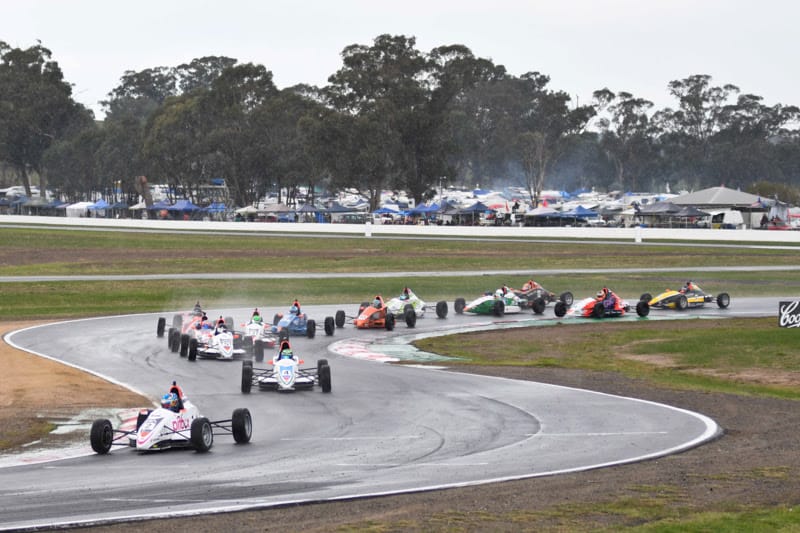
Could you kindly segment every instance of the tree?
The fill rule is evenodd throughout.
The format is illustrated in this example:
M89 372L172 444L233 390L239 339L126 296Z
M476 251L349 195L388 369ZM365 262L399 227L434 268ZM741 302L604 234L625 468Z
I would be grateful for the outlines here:
M59 64L51 59L51 51L39 43L26 49L12 48L0 40L0 121L0 158L12 166L21 180L27 195L31 196L30 173L35 172L40 174L42 195L46 189L45 176L40 173L43 153L57 140L71 131L76 132L92 123L92 113L72 100L72 87L64 80Z

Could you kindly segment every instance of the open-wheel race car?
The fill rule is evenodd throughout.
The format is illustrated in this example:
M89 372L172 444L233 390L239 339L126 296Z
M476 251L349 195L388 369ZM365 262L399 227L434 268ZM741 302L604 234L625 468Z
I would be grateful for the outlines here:
M276 313L273 318L273 324L271 328L271 333L277 336L279 340L283 340L292 336L304 336L310 339L314 339L316 332L316 320L308 318L307 314L301 311L299 303L295 300L288 314ZM328 317L324 318L324 328L325 334L329 336L333 335L335 330L334 321L334 317Z
M198 357L207 359L230 360L249 357L248 353L242 346L239 334L228 330L225 323L220 323L212 330L197 327L194 337L190 333L186 354L189 361L195 361ZM184 352L182 341L181 343L181 356Z
M390 299L386 304L388 311L395 315L395 321L399 318L405 319L405 315L410 311L414 312L417 318L423 318L427 310L435 310L437 318L443 319L446 318L449 309L446 301L439 301L435 304L428 304L420 298L406 286L400 296Z
M519 304L522 309L530 309L536 314L543 314L547 304L561 301L568 307L572 305L574 300L572 292L567 291L557 294L549 291L533 280L529 280L523 285L521 289L510 289L519 299Z
M191 312L173 315L171 325L167 330L167 321L166 317L159 317L157 321L157 338L163 338L166 332L168 346L172 352L176 352L180 351L182 341L185 342L184 346L188 347L188 337L181 338L192 330L195 329L196 325L207 319L205 313L198 301ZM185 349L182 355L186 355Z
M246 394L250 393L253 386L261 390L285 391L310 390L317 384L325 394L331 392L331 372L327 359L318 359L316 368L303 368L299 366L305 362L293 353L288 341L283 340L280 349L270 362L272 368L266 369L255 369L252 361L246 360L242 363L241 391Z
M270 325L266 324L257 309L256 309L249 322L242 324L242 347L252 353L253 357L259 362L263 361L265 348L275 348L277 343L278 337L272 333Z
M723 292L715 296L706 293L696 284L690 281L688 281L681 290L674 290L668 289L660 294L653 296L649 293L641 294L640 301L647 301L651 308L660 309L672 309L681 311L692 308L704 307L707 304L715 303L720 309L726 309L730 304L730 297L728 293Z
M358 329L382 328L392 332L396 324L397 316L389 310L382 297L379 295L374 298L372 302L363 302L359 307L357 314L354 316L347 316L343 310L338 310L335 315L335 326L342 329L348 320ZM416 324L417 316L415 311L409 308L403 311L402 317L408 327L413 328Z
M252 433L252 419L249 410L245 408L235 409L230 419L212 421L200 414L198 408L188 400L174 381L169 392L162 399L162 407L155 409L144 409L139 414L135 429L130 430L114 429L108 419L98 419L93 422L90 433L91 448L98 454L107 454L113 446L130 446L141 452L161 450L171 448L189 448L201 452L206 452L212 447L215 435L232 435L236 443L243 444L250 441Z
M457 298L454 303L454 309L457 314L468 313L501 317L507 314L511 314L520 313L522 309L520 298L510 290L497 289L495 292L489 292L467 304L464 298Z
M632 308L630 304L606 288L598 292L594 298L589 297L573 304L572 306L567 306L563 301L557 301L554 308L554 312L557 317L571 316L589 318L608 318L621 317L630 312ZM634 308L638 316L643 317L649 315L649 306L647 302L639 300L636 304Z

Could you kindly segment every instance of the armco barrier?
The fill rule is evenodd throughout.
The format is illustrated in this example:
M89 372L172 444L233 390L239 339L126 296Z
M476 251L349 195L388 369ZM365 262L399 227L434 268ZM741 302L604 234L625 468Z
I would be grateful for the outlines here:
M800 231L732 230L628 227L624 228L535 227L501 226L432 226L410 225L347 224L292 223L189 221L54 217L15 215L0 215L0 224L119 228L213 232L218 231L265 233L326 233L347 234L377 237L385 235L407 235L439 237L457 237L550 238L569 238L642 242L650 240L707 241L720 242L749 242L765 244L800 244Z

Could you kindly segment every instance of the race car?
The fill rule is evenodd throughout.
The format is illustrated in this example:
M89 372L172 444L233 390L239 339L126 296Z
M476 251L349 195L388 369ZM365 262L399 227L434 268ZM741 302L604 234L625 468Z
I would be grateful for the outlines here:
M277 336L271 333L271 326L266 325L259 315L258 320L251 318L250 322L242 325L242 348L252 353L254 358L259 362L263 361L265 348L274 348L277 343Z
M434 309L438 318L442 319L446 318L448 311L448 305L446 301L440 301L435 304L428 304L417 296L412 290L406 287L400 296L390 299L386 304L389 311L395 316L395 321L398 317L405 318L406 313L410 310L415 313L417 318L422 318L427 310Z
M181 344L181 335L188 333L191 330L199 323L205 319L205 313L198 301L191 312L173 315L171 327L167 330L166 329L166 317L159 317L157 323L157 337L162 338L166 330L168 345L172 352L179 352ZM186 340L188 344L188 337Z
M640 301L647 301L651 308L664 309L685 310L691 308L703 307L708 303L716 303L719 308L724 309L728 307L730 303L730 297L728 293L721 293L715 296L706 293L696 284L690 281L686 283L682 289L678 291L669 289L660 294L653 296L649 293L641 294Z
M199 452L206 452L212 447L214 435L231 434L237 444L243 444L250 441L252 433L252 419L248 408L239 408L234 410L231 419L212 421L200 415L198 408L188 400L179 386L174 381L169 392L162 399L162 407L155 409L144 409L139 413L135 430L113 429L111 422L106 419L98 419L93 422L90 433L90 445L97 454L107 454L113 446L130 446L141 452L161 450L171 448L192 448Z
M238 334L228 330L224 323L217 326L210 335L206 330L200 329L197 335L189 338L187 351L188 361L195 361L197 357L224 360L231 360L248 356L248 352L234 341Z
M465 312L484 315L493 315L500 318L506 314L511 314L520 313L522 309L520 298L510 290L497 289L494 293L488 292L466 305L465 298L457 298L454 303L454 309L457 314L461 314Z
M279 340L283 340L291 336L305 336L312 340L315 336L316 332L316 320L308 318L306 314L300 311L299 304L295 300L288 314L276 313L273 318L273 324L271 328L271 333L277 335ZM333 317L326 317L324 323L324 332L329 336L333 335L335 330Z
M530 280L523 285L521 289L510 289L519 297L520 305L523 309L530 309L536 314L542 314L545 310L546 304L561 301L568 307L573 304L573 294L568 291L564 292L559 295L549 291L533 280Z
M589 297L575 303L569 308L563 301L557 301L554 308L555 315L560 318L566 316L571 316L589 318L605 318L622 317L631 310L630 304L620 298L611 291L605 288L601 291L599 291L595 297ZM649 306L647 302L639 300L636 304L635 309L638 316L643 317L649 315Z
M348 318L355 327L360 329L381 328L391 331L394 329L396 322L396 315L389 310L382 297L379 295L374 298L372 302L364 302L360 305L356 315L348 317L343 310L338 310L335 315L335 325L339 328L343 328ZM403 315L403 318L409 328L413 328L416 324L417 316L413 309L406 309Z
M298 365L305 363L294 354L287 340L283 340L279 352L271 360L272 369L255 369L252 361L247 360L243 361L241 381L241 393L249 394L254 385L261 390L272 390L285 392L299 390L311 390L317 384L325 394L331 392L331 376L330 367L326 359L319 359L316 368L302 368Z

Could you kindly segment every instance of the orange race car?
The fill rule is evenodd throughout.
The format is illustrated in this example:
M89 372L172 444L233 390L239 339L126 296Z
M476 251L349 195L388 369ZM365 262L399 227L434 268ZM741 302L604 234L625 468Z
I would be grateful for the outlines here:
M335 325L339 328L343 328L348 318L355 327L360 329L377 328L384 328L389 331L393 330L396 322L396 316L388 310L382 297L378 294L371 302L363 302L359 307L357 315L348 317L343 310L338 310L335 315ZM408 327L414 327L416 320L416 316L413 312L404 314L405 321Z

